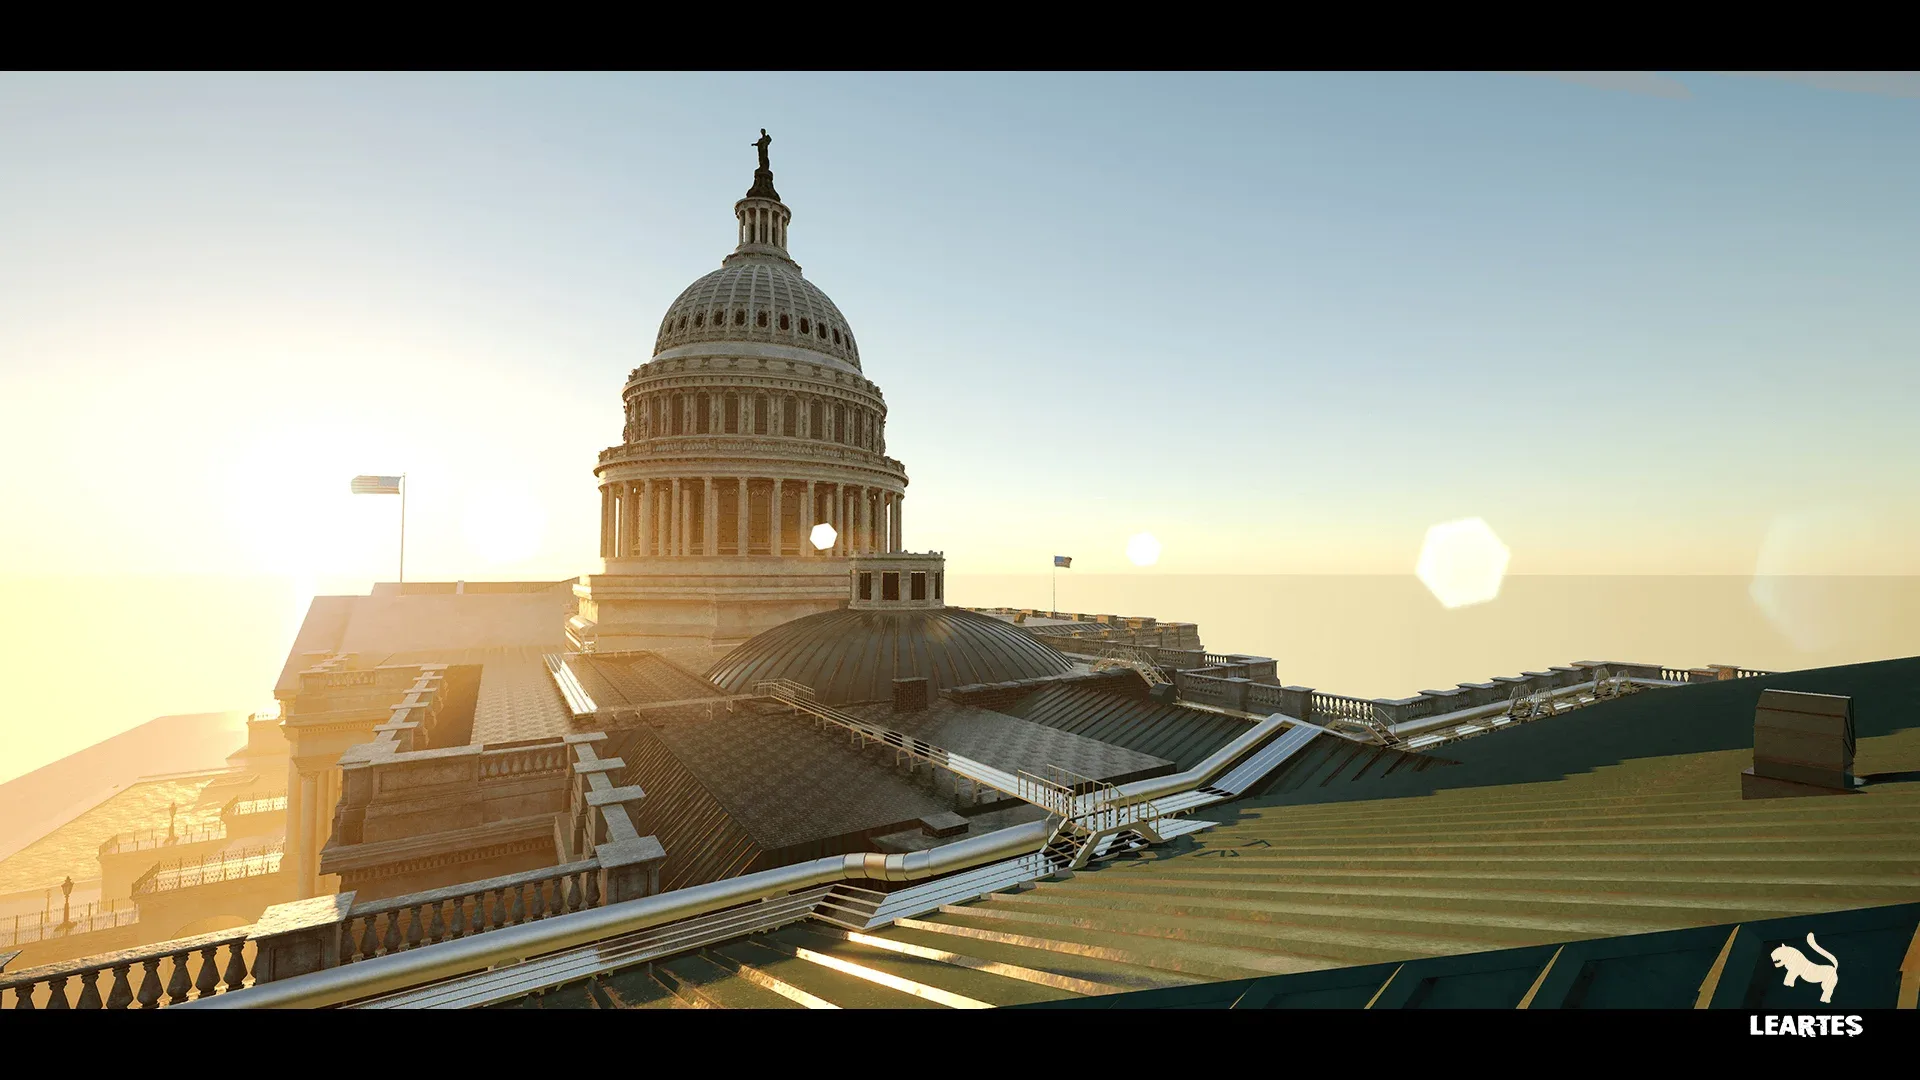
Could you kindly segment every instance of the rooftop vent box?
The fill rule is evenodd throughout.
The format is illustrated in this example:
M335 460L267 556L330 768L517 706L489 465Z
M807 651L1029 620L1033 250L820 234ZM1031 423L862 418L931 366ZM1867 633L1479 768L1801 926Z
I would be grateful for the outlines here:
M1760 696L1755 721L1754 765L1741 774L1743 799L1850 793L1861 785L1852 775L1855 740L1850 697L1765 689Z
M915 712L927 710L929 703L929 680L923 676L914 678L898 679L893 681L893 703L895 712Z

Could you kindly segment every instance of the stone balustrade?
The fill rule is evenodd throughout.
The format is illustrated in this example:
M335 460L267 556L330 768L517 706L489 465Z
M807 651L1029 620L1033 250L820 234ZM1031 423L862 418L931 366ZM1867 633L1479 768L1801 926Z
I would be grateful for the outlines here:
M251 960L257 954L251 940L250 926L24 970L0 977L0 1009L105 1009L156 1008L241 988L252 983Z
M340 924L338 963L347 963L598 906L603 895L599 862L591 858L558 866L507 875L406 896L353 904Z

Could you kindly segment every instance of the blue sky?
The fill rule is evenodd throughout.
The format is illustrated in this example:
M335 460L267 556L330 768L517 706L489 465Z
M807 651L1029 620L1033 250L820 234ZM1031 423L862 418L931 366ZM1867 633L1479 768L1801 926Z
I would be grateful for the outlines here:
M354 472L410 472L409 572L438 577L566 576L591 569L598 509L590 467L621 429L618 391L675 295L732 248L731 204L750 183L756 129L767 128L796 258L847 315L890 406L889 451L908 466L907 540L975 573L1044 572L1051 553L1075 554L1076 568L1126 570L1126 537L1152 530L1166 545L1157 573L1408 572L1429 524L1481 515L1511 546L1514 573L1750 573L1771 529L1840 507L1880 523L1873 535L1799 530L1803 572L1920 572L1911 534L1920 378L1920 92L1912 80L1671 74L1557 78L1502 74L1220 74L0 75L0 452L35 465L1 480L0 560L32 571L245 572L363 583L388 573L387 506L339 497ZM331 514L340 526L289 552L283 523Z

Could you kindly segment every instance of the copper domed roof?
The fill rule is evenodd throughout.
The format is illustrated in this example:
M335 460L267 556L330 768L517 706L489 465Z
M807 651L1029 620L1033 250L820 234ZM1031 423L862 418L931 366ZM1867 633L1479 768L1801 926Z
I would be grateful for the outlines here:
M953 607L916 610L837 610L804 617L763 632L733 650L707 673L710 680L733 693L752 693L758 682L787 679L811 687L821 701L834 704L890 700L894 678L927 677L932 691L957 686L1037 678L1069 673L1071 662L1029 632L997 619Z

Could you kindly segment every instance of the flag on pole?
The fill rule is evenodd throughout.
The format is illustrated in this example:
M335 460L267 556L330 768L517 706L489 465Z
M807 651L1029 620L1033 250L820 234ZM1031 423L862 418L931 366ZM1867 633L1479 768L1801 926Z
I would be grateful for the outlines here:
M397 476L381 476L364 475L355 477L352 481L352 494L400 494L400 485L402 478Z
M1054 566L1061 568L1070 568L1071 564L1071 557L1061 556L1056 555L1054 558Z

